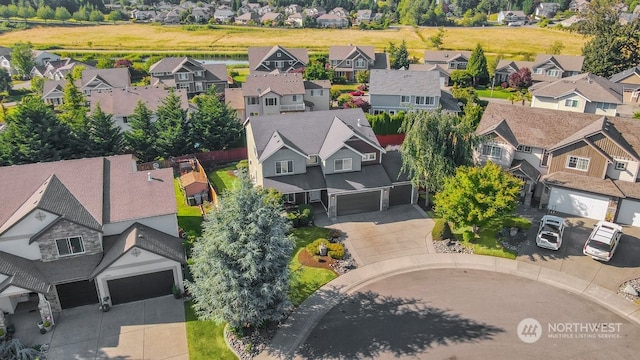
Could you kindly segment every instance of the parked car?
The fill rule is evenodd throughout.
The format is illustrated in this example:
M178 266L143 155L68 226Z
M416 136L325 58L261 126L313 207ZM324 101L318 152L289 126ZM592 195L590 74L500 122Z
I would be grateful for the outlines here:
M561 247L562 243L565 226L565 219L563 218L551 215L545 215L541 220L536 239L537 246L552 250L557 250Z
M622 236L622 228L620 225L604 221L599 221L595 226L584 246L583 250L583 254L590 256L594 259L608 262L613 256Z

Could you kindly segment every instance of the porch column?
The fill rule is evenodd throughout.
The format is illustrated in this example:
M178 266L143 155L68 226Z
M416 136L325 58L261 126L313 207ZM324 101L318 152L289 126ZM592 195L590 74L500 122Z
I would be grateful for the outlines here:
M52 324L54 324L53 314L52 313L51 304L46 299L44 295L40 293L38 293L39 303L38 302L38 307L42 321L48 321Z
M4 331L4 334L6 334L6 327L5 316L3 311L0 311L0 329Z
M380 209L381 211L385 211L388 210L389 206L389 198L390 188L385 188L381 190L381 205Z
M328 207L328 211L327 209L328 217L331 218L336 218L337 216L337 198L335 194L331 194L330 196L329 194Z

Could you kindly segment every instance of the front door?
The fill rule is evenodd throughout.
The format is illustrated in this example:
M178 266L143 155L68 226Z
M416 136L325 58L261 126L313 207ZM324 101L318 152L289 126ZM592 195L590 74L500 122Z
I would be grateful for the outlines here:
M311 203L316 202L320 202L321 200L321 190L316 190L314 191L310 191L309 194L309 200Z

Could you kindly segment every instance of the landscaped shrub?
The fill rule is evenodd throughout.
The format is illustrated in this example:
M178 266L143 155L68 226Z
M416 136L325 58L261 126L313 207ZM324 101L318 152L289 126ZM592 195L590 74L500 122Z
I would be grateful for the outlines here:
M337 229L330 229L329 233L329 237L332 239L337 239L341 237L343 232Z
M448 222L443 219L436 219L434 226L432 230L432 236L433 240L438 241L439 241L451 238L452 234Z
M319 238L306 246L306 250L313 256L319 256L319 248L321 244L324 244L327 249L327 255L334 259L341 259L344 257L345 253L344 245L340 243L330 243L327 239Z
M248 161L249 160L245 159L240 161L236 164L236 168L239 170L244 170L248 169Z
M463 237L463 241L469 243L473 241L475 237L475 234L471 231L466 231L462 233Z
M508 218L504 220L503 225L504 227L511 228L517 228L521 230L527 230L532 226L531 221L525 218L519 217L511 217L513 218Z
M289 220L294 228L299 227L299 218L297 212L290 212L286 214L287 220Z
M311 209L307 208L306 208L301 211L299 210L298 216L299 222L299 226L307 226L309 223L312 217L311 213Z

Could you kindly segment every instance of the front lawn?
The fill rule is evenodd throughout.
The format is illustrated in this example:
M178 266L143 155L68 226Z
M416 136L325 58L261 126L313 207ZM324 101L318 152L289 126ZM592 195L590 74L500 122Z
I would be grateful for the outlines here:
M352 83L354 84L336 84L332 85L331 89L334 90L334 89L343 93L359 90L357 88L362 84L356 83Z
M518 254L503 247L498 240L497 235L500 229L491 229L489 228L481 229L479 233L470 241L463 239L463 233L467 232L471 232L471 227L464 227L456 229L452 229L455 238L465 245L473 248L474 254L481 255L485 255L505 258L510 259L515 259Z
M180 187L179 178L174 178L174 187L177 207L178 211L177 216L178 220L178 224L186 233L195 232L199 236L201 232L201 224L203 220L200 210L198 206L189 206L186 202L185 196Z
M290 262L291 277L290 290L290 299L295 306L299 305L315 291L338 276L333 271L325 269L303 266L298 260L299 253L304 250L305 246L319 238L328 238L329 231L327 228L315 227L303 227L294 229L292 233L295 243L294 255Z
M233 171L237 169L235 162L234 164L221 168L214 169L214 170L209 172L208 175L209 180L214 186L218 195L220 195L225 191L232 188L238 180Z
M229 350L224 339L223 331L225 324L218 324L213 321L204 321L198 320L191 306L191 300L185 303L185 315L189 357L192 360L207 360L211 359L230 360L234 360L238 358Z

